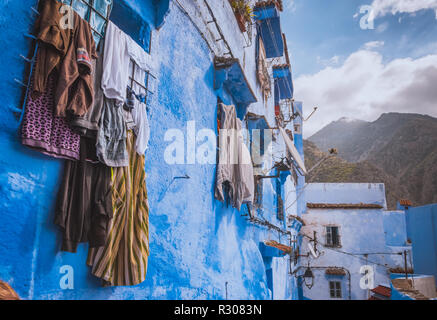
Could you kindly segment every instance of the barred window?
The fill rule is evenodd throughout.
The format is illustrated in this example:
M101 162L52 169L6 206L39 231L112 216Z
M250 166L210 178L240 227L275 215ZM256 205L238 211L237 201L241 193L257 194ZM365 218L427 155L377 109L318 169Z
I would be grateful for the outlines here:
M131 20L135 22L136 26L119 26L118 16L128 15L137 15L132 11L126 11L125 6L120 5L118 0L59 0L63 3L70 6L85 20L89 22L97 45L104 37L107 22L111 14L114 13L116 19L115 24L128 34L148 52L150 53L151 35L149 36L147 45L141 44L141 39L137 39L136 34L137 29L143 24L139 25L140 17L134 16ZM130 64L130 72L129 83L130 89L134 91L138 98L147 105L151 94L154 94L149 88L149 84L154 76L148 71L145 72L144 80L142 77L143 74L136 63L132 60Z
M331 281L329 282L330 296L332 298L336 298L334 299L342 298L342 293L341 282L339 281Z
M328 247L339 247L341 246L340 243L339 228L336 226L327 226L326 229L326 241L325 245Z
M95 42L98 44L100 40L104 38L104 31L106 27L106 23L110 15L113 3L113 0L61 0L61 2L72 7L83 19L89 22L93 32Z

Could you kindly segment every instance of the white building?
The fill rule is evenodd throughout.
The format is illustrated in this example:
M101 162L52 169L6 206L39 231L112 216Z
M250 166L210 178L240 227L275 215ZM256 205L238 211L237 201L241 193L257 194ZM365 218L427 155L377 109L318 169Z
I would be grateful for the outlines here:
M399 224L398 221L404 221L402 211L387 211L384 184L351 183L310 183L305 189L305 197L307 209L302 217L305 223L301 231L303 238L300 250L300 261L301 267L295 275L301 277L302 293L305 298L317 300L336 300L340 299L365 300L369 299L373 294L370 290L379 286L390 287L390 269L404 268L404 257L402 253L407 250L407 256L408 268L411 268L410 249L407 245L407 241L405 224Z

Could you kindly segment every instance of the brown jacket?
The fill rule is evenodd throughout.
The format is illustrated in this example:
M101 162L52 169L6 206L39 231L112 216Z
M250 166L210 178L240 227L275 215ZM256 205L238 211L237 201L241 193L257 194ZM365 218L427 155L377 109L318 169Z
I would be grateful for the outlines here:
M98 50L98 54L99 56L97 60L93 60L94 82L94 98L93 104L86 114L83 116L74 116L71 118L69 123L73 130L82 136L92 137L96 138L99 128L99 124L104 104L104 96L103 91L101 88L101 82L103 70L103 42L100 42Z
M49 75L54 69L58 67L62 59L66 55L72 33L72 29L65 29L61 27L61 23L63 16L60 11L63 4L55 0L41 0L39 8L40 15L35 24L35 32L36 32L39 44L38 63L36 63L33 75L33 91L37 93L41 93L45 91L47 80Z
M59 74L57 89L55 95L55 116L66 116L67 112L76 116L83 116L93 104L93 97L94 93L92 60L97 58L96 48L91 28L88 22L84 20L74 11L74 31L66 55L61 63Z

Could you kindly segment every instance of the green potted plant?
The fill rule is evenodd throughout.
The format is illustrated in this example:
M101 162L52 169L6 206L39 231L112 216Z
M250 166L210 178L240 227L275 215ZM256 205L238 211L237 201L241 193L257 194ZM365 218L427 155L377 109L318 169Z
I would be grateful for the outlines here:
M247 0L231 0L230 3L233 9L236 18L240 29L243 33L247 31L247 23L251 23L253 15L253 9L250 5L249 1Z

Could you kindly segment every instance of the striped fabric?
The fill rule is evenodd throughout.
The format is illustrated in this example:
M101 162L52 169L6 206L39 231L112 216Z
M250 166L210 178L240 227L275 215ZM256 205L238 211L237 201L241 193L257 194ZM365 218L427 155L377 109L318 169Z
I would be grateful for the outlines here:
M135 135L128 130L127 149L129 153L129 167L113 168L113 201L114 215L105 247L90 249L88 257L87 264L92 267L92 272L95 276L104 280L109 286L129 286L136 285L144 281L146 277L149 251L149 234L148 230L149 212L145 175L145 157L137 154L135 150Z

